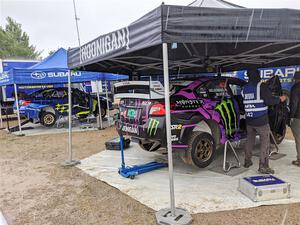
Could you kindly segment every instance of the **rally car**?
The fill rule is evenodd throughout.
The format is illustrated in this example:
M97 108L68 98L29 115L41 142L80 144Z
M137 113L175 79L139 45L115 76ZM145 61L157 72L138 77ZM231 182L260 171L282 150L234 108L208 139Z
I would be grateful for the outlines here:
M184 161L202 168L207 166L213 161L216 151L222 147L227 140L232 141L238 141L246 137L246 123L244 106L242 100L241 91L246 82L240 79L227 77L203 77L196 80L181 82L186 85L179 86L170 84L171 88L170 93L172 147L173 151L180 151L180 154ZM122 83L115 87L115 92L120 97L119 110L119 119L117 123L117 129L125 135L131 136L132 139L137 140L142 149L149 151L155 151L159 149L165 149L167 145L166 141L165 110L163 90L162 85L151 85L147 87L143 80L139 85L136 80L134 84L128 83ZM287 107L283 104L270 108L270 124L277 143L281 142L285 136ZM269 81L271 87L274 94L281 95L280 81L275 76L274 80ZM156 98L151 97L156 93Z
M19 105L20 109L20 115L27 118L29 120L34 123L40 123L46 127L50 127L54 125L59 117L68 115L68 87L62 87L60 88L56 88L42 89L38 91L32 93L28 95L22 96L22 92L20 95ZM92 114L95 116L99 115L99 111L97 99L89 94L75 88L72 88L72 107L73 105L72 114L80 119L84 118ZM100 97L101 109L101 115L103 118L106 114L107 106L106 98ZM109 107L112 108L112 104L109 100ZM16 110L16 102L13 109Z

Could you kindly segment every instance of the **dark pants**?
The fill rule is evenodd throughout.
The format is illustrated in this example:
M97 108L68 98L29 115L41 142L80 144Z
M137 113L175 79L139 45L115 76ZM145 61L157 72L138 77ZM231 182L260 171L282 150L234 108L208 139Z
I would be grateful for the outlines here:
M293 119L292 124L291 122L291 127L295 141L296 145L297 155L297 160L300 160L300 119Z
M263 168L269 167L269 160L270 140L270 128L268 123L267 125L261 126L251 126L247 125L247 137L245 153L245 160L251 160L252 155L252 151L254 147L255 143L256 135L258 134L260 138L260 162L259 167L265 167Z

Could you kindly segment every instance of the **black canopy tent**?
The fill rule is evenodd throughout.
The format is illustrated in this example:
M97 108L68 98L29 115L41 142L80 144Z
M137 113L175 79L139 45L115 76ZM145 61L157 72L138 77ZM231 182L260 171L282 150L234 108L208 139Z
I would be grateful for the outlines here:
M163 70L162 63L162 53L160 47L161 43L173 43L173 49L169 51L169 66L170 73L192 73L207 72L208 69L217 72L218 70L229 71L245 68L250 65L268 67L293 64L299 61L300 37L300 11L289 9L230 9L174 6L162 5L126 27L99 37L79 48L71 49L69 53L69 67L84 70L119 73L123 74L156 75L162 74Z
M166 115L166 127L170 128L169 81L169 72L173 74L189 74L193 73L229 71L254 67L281 66L295 64L300 60L300 10L284 9L247 9L243 8L231 9L209 8L162 5L126 27L99 37L79 48L69 50L69 55L68 59L69 67L84 70L119 73L123 74L154 75L164 74ZM189 222L189 216L183 212L175 209L171 136L171 130L167 128L167 142L169 166L171 207L169 218L162 218L166 211L158 211L157 220L169 223L171 218L174 222L178 217L178 213L183 213L180 218Z

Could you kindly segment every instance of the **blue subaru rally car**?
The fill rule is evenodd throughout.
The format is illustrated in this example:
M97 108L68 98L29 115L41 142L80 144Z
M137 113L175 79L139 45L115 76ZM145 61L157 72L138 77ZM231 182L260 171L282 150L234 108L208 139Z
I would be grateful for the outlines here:
M68 115L68 87L62 87L60 88L55 88L43 89L32 93L28 95L23 95L20 93L19 107L21 116L25 117L29 120L34 123L40 123L45 126L49 127L53 126L56 122L59 117ZM93 114L95 116L99 115L99 111L97 99L89 94L75 88L72 88L72 102L73 106L72 114L81 119ZM102 118L106 116L107 107L106 98L100 97L101 110L101 114ZM113 102L109 101L109 108L112 109L112 103ZM14 105L14 110L16 110L16 101Z

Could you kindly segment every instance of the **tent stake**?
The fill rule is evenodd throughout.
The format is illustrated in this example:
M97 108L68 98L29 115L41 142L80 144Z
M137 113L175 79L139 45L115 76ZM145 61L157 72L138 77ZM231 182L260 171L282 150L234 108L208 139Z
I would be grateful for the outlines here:
M72 97L71 80L71 70L69 70L68 73L68 103L69 108L68 111L68 120L69 124L68 137L68 147L69 159L64 162L63 165L64 166L74 166L81 163L77 160L73 160L72 143Z
M164 209L159 210L156 214L157 223L166 225L170 224L175 225L186 225L192 223L192 218L190 214L184 209L179 208L175 208L174 182L173 169L172 145L171 134L171 119L170 108L169 83L168 52L168 48L167 43L162 43L163 56L163 60L164 82L165 106L166 116L166 125L168 160L169 175L170 197L170 208Z

